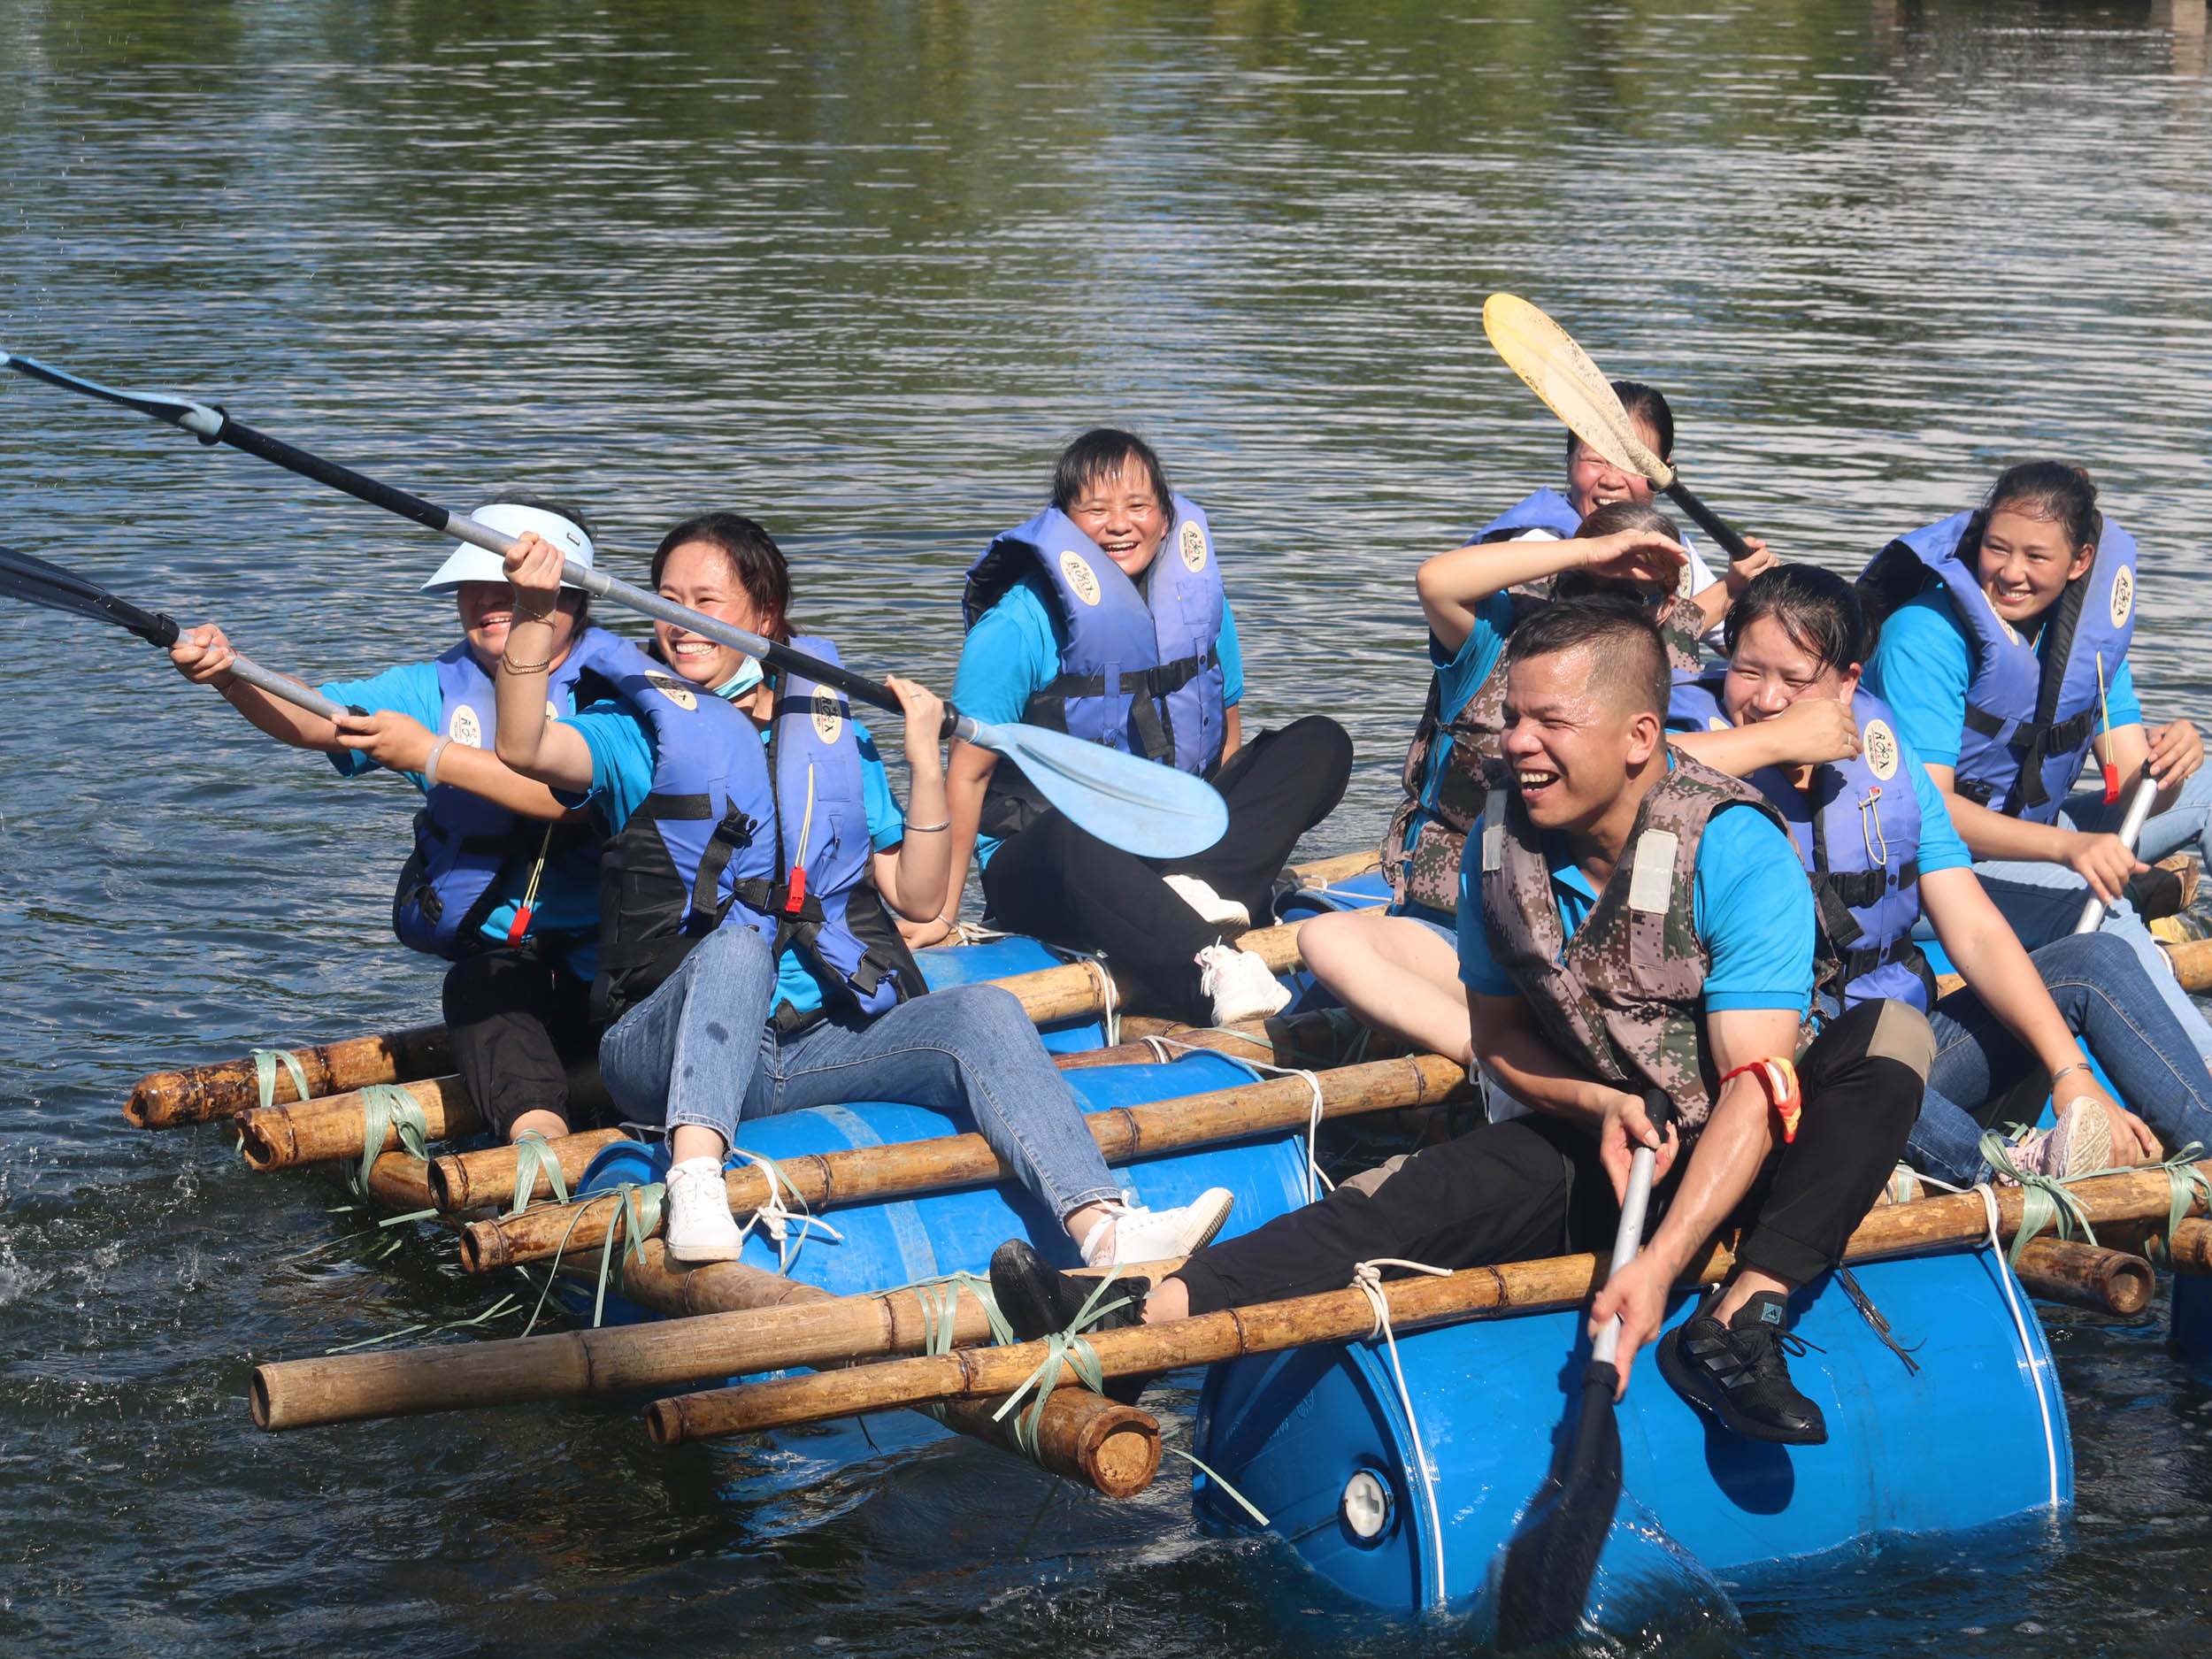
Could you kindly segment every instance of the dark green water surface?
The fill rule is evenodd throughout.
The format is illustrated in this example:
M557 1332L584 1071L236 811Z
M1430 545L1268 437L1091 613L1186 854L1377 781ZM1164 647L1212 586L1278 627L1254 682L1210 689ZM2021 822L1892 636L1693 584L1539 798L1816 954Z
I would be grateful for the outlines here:
M772 4L0 0L0 342L109 380L188 388L263 426L463 506L511 480L584 501L618 574L680 513L726 505L761 517L795 556L802 611L855 661L949 678L960 570L990 533L1033 512L1057 443L1094 422L1137 424L1214 520L1246 642L1248 725L1326 710L1358 741L1354 787L1309 854L1376 840L1425 683L1413 565L1559 471L1560 431L1486 348L1480 300L1508 287L1559 315L1605 365L1674 394L1686 476L1784 551L1851 569L1894 532L1963 506L2003 460L2049 451L2085 461L2147 552L2137 673L2154 715L2207 711L2204 449L2212 423L2212 142L2202 0L2116 6L1713 0L1699 8L1589 4ZM630 1410L548 1406L272 1439L249 1425L246 1369L490 1305L426 1235L380 1261L326 1182L250 1175L217 1132L129 1132L119 1105L144 1071L426 1018L437 970L395 946L383 922L411 802L265 743L127 636L12 609L0 622L0 1644L17 1653L963 1654L1048 1656L1458 1652L1454 1625L1391 1620L1339 1601L1279 1547L1196 1530L1182 1467L1116 1509L972 1445L887 1422L874 1456L851 1430L660 1454ZM2162 1304L2139 1326L2051 1314L2080 1468L2078 1510L2051 1530L1853 1559L1743 1593L1741 1632L1656 1632L1667 1653L2203 1653L2212 1558L2212 1392L2165 1354ZM443 550L407 526L237 456L13 379L0 384L0 539L231 634L272 665L350 675L442 649L451 613L413 592Z

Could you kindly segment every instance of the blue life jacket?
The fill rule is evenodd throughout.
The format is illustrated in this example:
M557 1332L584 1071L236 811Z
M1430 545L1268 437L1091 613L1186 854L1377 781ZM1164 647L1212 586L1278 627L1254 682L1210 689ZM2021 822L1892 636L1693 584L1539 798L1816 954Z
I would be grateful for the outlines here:
M794 947L826 987L823 1012L854 1013L872 1018L926 989L926 981L875 887L865 799L865 769L845 694L790 673L778 686L769 745L778 809L775 868L786 875L770 899L780 947ZM834 646L826 640L794 638L791 646L833 664L841 663ZM782 1029L795 1029L816 1017L795 1014L787 1006L777 1014Z
M1023 719L1202 776L1218 764L1225 738L1225 678L1218 650L1226 601L1204 513L1179 495L1172 499L1173 519L1140 589L1083 531L1055 508L995 538L968 572L964 594L964 623L969 628L1018 581L1033 572L1044 578L1066 634L1057 677L1030 697ZM1015 833L1046 810L1041 795L1002 757L994 769L983 817L983 833L1000 838Z
M2097 550L2089 570L2065 588L2032 646L1998 616L1980 587L1976 567L1983 526L1982 514L1962 512L1891 541L1857 579L1862 601L1874 626L1900 605L1939 580L1953 612L1972 643L1975 655L1955 778L1959 795L2006 815L2043 824L2055 820L2088 756L2101 712L2099 661L2107 687L2126 657L2134 620L2136 543L2116 523L2100 515Z
M648 724L655 739L655 767L650 791L602 849L600 941L593 1017L611 1023L663 983L700 939L722 926L749 926L772 941L779 926L770 912L775 874L775 801L765 750L750 719L711 691L691 684L632 646L602 668L611 694Z
M393 930L407 947L455 960L494 946L481 928L509 889L509 874L544 856L542 881L588 891L595 880L597 835L582 822L547 823L523 818L490 801L449 783L433 786L414 821L414 849L401 872L393 898ZM442 699L438 732L459 745L489 751L496 740L495 687L463 641L434 660ZM606 631L588 626L573 641L568 656L548 675L548 705L559 716L572 713L576 681L631 648ZM525 937L572 943L533 926Z
M1512 540L1535 528L1552 531L1563 540L1574 537L1582 519L1564 495L1547 487L1533 492L1469 537L1471 542L1481 543Z
M1805 865L1817 902L1822 942L1820 982L1846 1009L1879 997L1906 1001L1924 1012L1933 1001L1934 978L1911 933L1921 915L1917 853L1922 823L1917 795L1904 765L1893 711L1874 694L1860 688L1851 705L1861 733L1862 755L1815 768L1810 795L1796 787L1783 768L1761 768L1746 778L1777 808ZM1676 687L1667 724L1673 729L1694 731L1730 729L1720 700L1722 674Z

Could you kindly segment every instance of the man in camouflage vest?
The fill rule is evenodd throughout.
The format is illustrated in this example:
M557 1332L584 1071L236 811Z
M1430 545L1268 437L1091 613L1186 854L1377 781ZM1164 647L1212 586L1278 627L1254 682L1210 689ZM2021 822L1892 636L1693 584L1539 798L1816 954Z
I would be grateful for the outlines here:
M1673 522L1647 502L1617 498L1589 509L1571 537L1545 529L1506 530L1426 561L1417 579L1434 671L1427 700L1406 760L1402 800L1386 832L1381 859L1394 895L1386 910L1349 910L1315 918L1301 933L1306 964L1324 987L1366 1024L1394 1033L1417 1048L1455 1054L1467 1041L1467 1011L1455 956L1455 915L1463 841L1497 770L1505 679L1503 649L1516 625L1550 601L1599 591L1640 595L1661 627L1677 680L1693 680L1704 670L1700 634L1719 621L1750 573L1772 560L1763 550L1691 598L1678 590L1678 572L1687 584L1690 556Z
M1530 1110L1349 1181L1322 1202L1194 1255L1152 1294L1141 1317L1151 1323L1345 1286L1357 1264L1392 1257L1449 1269L1606 1248L1616 1228L1633 1146L1656 1149L1655 1225L1646 1248L1593 1302L1592 1331L1618 1314L1623 1386L1634 1353L1660 1333L1670 1292L1704 1241L1732 1219L1743 1226L1732 1281L1661 1344L1661 1370L1692 1404L1727 1430L1766 1440L1813 1444L1826 1439L1822 1409L1791 1380L1782 1342L1788 1295L1833 1263L1904 1149L1933 1050L1925 1018L1904 1003L1870 1002L1832 1022L1800 1052L1814 974L1815 903L1792 843L1755 791L1668 749L1662 727L1670 680L1660 633L1635 607L1594 600L1554 605L1518 626L1508 649L1502 781L1471 828L1458 910L1459 958L1472 1033L1466 1058L1492 1069ZM1013 1240L994 1257L993 1283L1018 1335L1064 1328L1092 1285L1054 1274L1025 1243ZM1679 1124L1656 1133L1642 1102L1651 1088L1671 1097ZM1802 1117L1785 1136L1787 1068L1796 1056Z

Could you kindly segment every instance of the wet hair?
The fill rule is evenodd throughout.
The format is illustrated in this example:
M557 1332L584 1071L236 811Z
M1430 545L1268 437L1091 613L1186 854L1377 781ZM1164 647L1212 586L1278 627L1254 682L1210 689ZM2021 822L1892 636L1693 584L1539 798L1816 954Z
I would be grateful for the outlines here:
M2085 469L2050 459L2017 464L2000 474L1983 507L1983 522L2000 510L2007 508L2056 524L2067 538L2070 552L2099 541L2099 517L2095 506L2097 490Z
M650 585L657 590L670 557L677 548L694 541L712 544L723 552L734 576L764 621L758 632L779 641L789 640L790 577L785 556L768 533L757 522L732 511L710 511L690 517L672 528L657 545L650 565Z
M1536 657L1578 650L1586 650L1591 664L1591 682L1610 703L1664 718L1671 689L1671 672L1660 631L1631 593L1596 594L1549 604L1514 626L1504 652L1507 667Z
M560 517L576 526L595 544L599 537L592 521L580 508L522 488L506 488L494 494L471 510L472 514L485 508L503 504L525 507ZM559 591L556 604L573 614L578 633L588 625L591 596L581 590L564 587Z
M1134 459L1146 472L1161 511L1164 513L1171 509L1171 493L1164 470L1155 450L1142 438L1125 430L1103 427L1088 430L1064 449L1055 465L1052 487L1053 506L1066 513L1086 490L1125 470L1128 462Z
M1578 538L1602 536L1627 530L1651 531L1678 541L1678 531L1671 519L1647 503L1624 501L1601 505L1584 518L1575 533ZM1598 596L1631 598L1646 606L1665 596L1653 594L1634 583L1579 569L1564 571L1552 580L1549 596L1562 602Z
M1656 451L1661 459L1670 459L1675 435L1674 418L1667 399L1656 388L1632 380L1616 380L1609 384L1632 420L1640 420L1650 428L1657 439ZM1571 465L1581 442L1571 430L1566 439L1566 458Z
M1863 613L1851 583L1834 572L1809 564L1793 563L1774 565L1754 579L1729 611L1724 626L1724 648L1732 657L1743 634L1758 620L1770 618L1781 626L1792 644L1816 658L1827 669L1842 674L1863 662L1866 632Z
M1679 529L1670 517L1648 503L1624 500L1600 505L1583 518L1575 534L1578 538L1593 538L1629 531L1642 531L1658 534L1679 543Z

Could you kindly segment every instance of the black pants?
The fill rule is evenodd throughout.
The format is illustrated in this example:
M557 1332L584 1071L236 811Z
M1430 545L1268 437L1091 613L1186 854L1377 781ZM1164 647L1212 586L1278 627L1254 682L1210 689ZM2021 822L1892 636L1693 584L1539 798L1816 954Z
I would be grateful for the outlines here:
M1213 780L1229 806L1229 828L1217 845L1188 858L1149 861L1105 844L1052 810L1005 841L993 856L981 879L988 913L995 925L1078 949L1101 952L1145 987L1131 1006L1147 1011L1205 1019L1210 1011L1202 993L1195 954L1219 936L1160 879L1165 874L1189 874L1244 906L1256 926L1271 920L1272 887L1299 837L1333 810L1348 781L1353 757L1351 741L1341 726L1325 717L1306 717L1281 730L1257 734L1225 764Z
M1560 1118L1536 1115L1491 1125L1413 1156L1370 1194L1348 1187L1240 1238L1197 1252L1181 1268L1193 1314L1344 1288L1359 1262L1392 1257L1453 1269L1610 1248L1620 1215L1593 1134ZM1833 1263L1901 1155L1917 1114L1928 1055L1924 1020L1902 1004L1864 1003L1831 1024L1808 1050L1799 1069L1805 1109L1794 1143L1778 1147L1755 1178L1735 1218L1749 1228L1737 1251L1738 1262L1801 1284ZM1654 1225L1688 1159L1686 1152L1654 1195ZM1919 1033L1900 1032L1907 1016Z
M442 989L443 1010L462 1086L495 1133L505 1139L516 1119L534 1110L559 1114L572 1131L585 1126L570 1116L566 1067L595 1055L599 1033L589 1018L590 983L541 956L533 945L521 949L493 949L457 962L447 974Z

